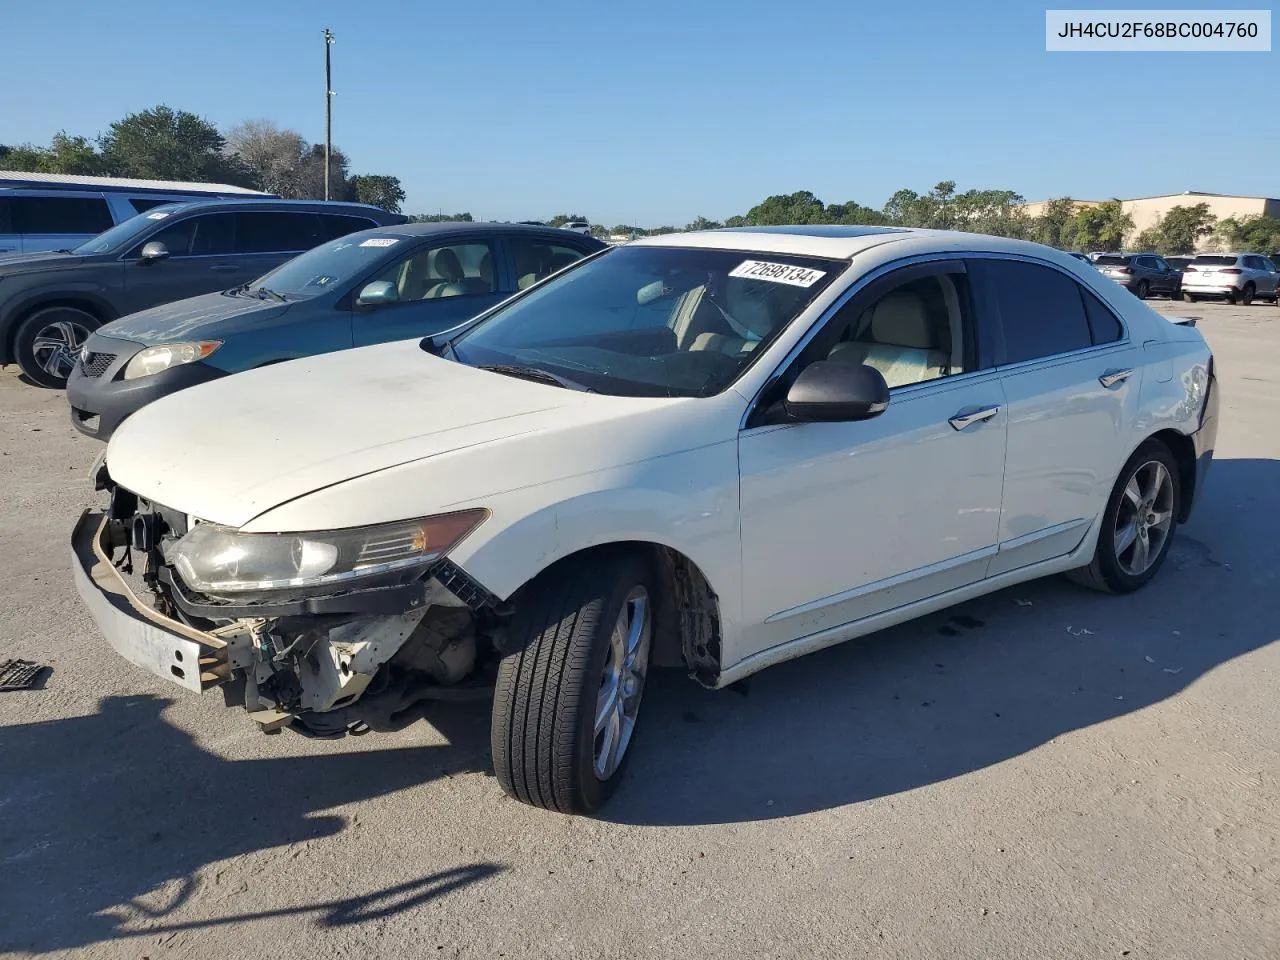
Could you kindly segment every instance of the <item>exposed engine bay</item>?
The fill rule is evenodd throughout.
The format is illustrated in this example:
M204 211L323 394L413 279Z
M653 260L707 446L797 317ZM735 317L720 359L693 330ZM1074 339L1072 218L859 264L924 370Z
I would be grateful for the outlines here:
M104 469L96 477L99 488L111 491L111 503L99 535L101 550L136 598L160 616L194 629L203 639L200 668L205 687L221 685L228 705L241 704L268 733L289 725L309 735L333 736L373 729L393 729L413 718L399 716L421 700L486 699L491 693L507 617L496 598L444 557L385 576L321 590L230 597L201 592L186 583L174 558L174 545L189 532L189 519L180 512L148 501L112 484Z

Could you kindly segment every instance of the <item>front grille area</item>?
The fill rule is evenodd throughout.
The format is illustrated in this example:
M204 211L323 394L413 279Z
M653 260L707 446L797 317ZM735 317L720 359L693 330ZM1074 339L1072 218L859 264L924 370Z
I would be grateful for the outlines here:
M107 353L89 353L81 361L82 374L87 377L100 377L110 366L116 358L116 355Z

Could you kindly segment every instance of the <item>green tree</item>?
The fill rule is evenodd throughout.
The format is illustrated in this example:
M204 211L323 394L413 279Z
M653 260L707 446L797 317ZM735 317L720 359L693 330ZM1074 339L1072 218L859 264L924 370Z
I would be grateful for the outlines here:
M1032 219L1029 225L1029 238L1046 245L1061 249L1070 248L1075 241L1074 220L1078 205L1069 197L1048 200L1042 214Z
M745 224L750 225L813 224L827 223L825 208L822 202L809 191L799 191L789 195L773 195L749 210L745 217Z
M1193 253L1200 240L1213 232L1217 217L1209 212L1208 203L1200 203L1189 206L1176 206L1167 212L1154 228L1157 238L1156 250L1161 253L1172 255Z
M683 229L688 232L718 229L724 226L721 222L711 220L703 216L698 216L695 220L686 225Z
M1265 216L1239 218L1224 218L1217 225L1214 235L1216 242L1225 249L1237 251L1254 251L1270 256L1280 251L1280 218Z
M404 200L406 195L398 178L387 175L355 175L348 180L351 193L356 201L375 205L393 213L400 213L400 203Z
M825 205L826 222L833 223L855 225L882 225L886 223L886 216L881 212L853 201L842 203Z
M68 135L65 131L61 131L53 137L49 147L40 147L29 144L5 149L0 158L0 169L18 170L30 172L81 175L99 175L103 173L103 159L91 141L84 137Z
M251 172L234 154L225 153L226 142L213 124L191 113L161 105L126 117L112 124L99 141L106 170L112 175L151 179L220 182L251 186L255 182Z
M1073 249L1117 251L1123 246L1124 238L1133 227L1132 217L1123 211L1121 200L1115 198L1098 205L1081 207L1074 218Z
M547 221L549 226L556 227L560 227L569 222L574 221L588 221L587 217L580 214L558 214Z
M409 222L428 223L451 222L474 222L472 214L468 212L459 212L461 213L446 214L442 213L434 214L415 214L408 217Z
M1132 241L1132 245L1135 250L1162 252L1163 237L1160 231L1153 226L1140 232Z

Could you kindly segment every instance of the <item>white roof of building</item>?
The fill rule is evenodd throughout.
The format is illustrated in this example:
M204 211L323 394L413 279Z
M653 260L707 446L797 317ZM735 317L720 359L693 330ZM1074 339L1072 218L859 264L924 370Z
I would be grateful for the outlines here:
M161 190L178 193L209 193L242 194L258 196L271 196L265 192L227 184L138 179L56 174L5 170L0 170L0 187L12 182L39 183L69 187Z

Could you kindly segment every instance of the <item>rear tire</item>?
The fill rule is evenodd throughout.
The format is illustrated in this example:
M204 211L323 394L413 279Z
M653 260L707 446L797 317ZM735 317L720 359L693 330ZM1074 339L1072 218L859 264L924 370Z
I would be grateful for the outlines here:
M1241 304L1246 306L1251 305L1254 299L1256 291L1254 284L1250 282L1245 285L1241 294L1240 299Z
M1080 584L1099 591L1120 594L1134 592L1151 580L1165 561L1176 530L1181 501L1178 465L1169 448L1159 440L1151 439L1141 445L1121 470L1104 512L1095 550L1089 565L1068 572L1067 577ZM1152 516L1161 518L1166 515L1168 524L1162 529L1146 522Z
M564 813L591 814L609 799L625 771L649 662L656 591L651 567L635 554L617 553L603 558L599 553L562 564L528 584L517 604L509 635L518 647L499 666L492 713L491 744L495 774L505 792L526 804Z
M98 317L81 308L65 305L35 308L19 325L15 339L15 355L22 372L33 382L43 387L57 389L63 388L74 366L81 346L90 333L102 325Z
M1149 285L1147 281L1143 280L1138 283L1134 291L1136 296L1141 300L1147 299L1149 292Z
M1182 298L1185 302L1192 303L1197 302L1198 298L1197 295L1183 291Z

